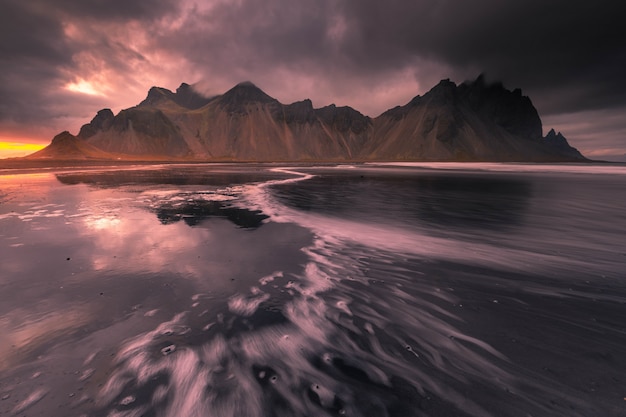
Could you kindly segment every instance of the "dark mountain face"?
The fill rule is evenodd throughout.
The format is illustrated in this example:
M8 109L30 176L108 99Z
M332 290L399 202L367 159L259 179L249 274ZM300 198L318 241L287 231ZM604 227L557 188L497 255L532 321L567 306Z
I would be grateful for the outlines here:
M551 129L543 140L549 146L553 148L561 154L566 155L574 159L584 159L584 157L577 149L570 146L567 141L565 137L560 132L556 133L554 129Z
M156 87L152 87L149 91L147 97L137 107L154 106L158 106L159 104L172 102L184 108L193 110L204 106L209 103L212 99L203 96L195 91L192 86L186 83L182 83L177 89L175 93L167 89Z
M464 83L458 86L449 80L443 80L423 96L417 96L404 106L399 106L389 110L381 115L396 120L400 120L413 110L423 106L453 109L448 114L453 114L461 107L467 107L488 123L500 126L508 132L521 138L539 140L542 136L542 124L538 114L528 97L522 96L521 90L517 89L512 92L504 88L501 83L487 85L482 74L475 81ZM455 117L448 117L446 121L451 123L458 122ZM429 119L434 120L434 116Z
M184 82L175 92L157 87L151 88L145 100L138 105L114 115L109 109L100 110L93 120L81 128L78 138L95 149L120 155L164 159L224 160L237 161L361 160L516 161L579 161L585 158L569 145L563 136L552 131L543 139L541 120L529 98L522 95L520 90L508 91L501 83L487 84L482 76L473 81L459 85L444 79L423 96L417 96L404 106L398 106L372 119L349 107L327 106L316 110L309 99L286 105L271 97L250 82L240 83L222 95L211 98L205 98ZM53 151L60 148L58 139L50 145Z
M316 122L316 112L313 107L311 100L305 98L305 100L282 106L282 111L278 111L274 113L275 119L279 122L284 122L288 124L311 124Z
M253 105L268 105L277 108L281 105L277 100L268 95L252 83L248 81L238 84L221 96L216 99L216 102L230 113L246 114L248 110L248 106Z
M166 103L170 101L174 102L174 93L170 90L158 87L151 87L148 92L147 97L137 107L153 106L157 105L161 103Z
M78 136L83 139L86 139L94 135L99 131L108 130L112 123L114 118L113 112L109 109L101 109L96 115L89 124L83 125L80 130Z
M333 104L316 110L315 113L319 119L340 132L352 132L356 134L361 134L371 127L372 123L370 118L351 108L346 106L342 107L337 107Z
M510 133L528 139L539 140L542 136L542 125L539 115L528 97L522 95L520 88L513 91L506 90L500 82L490 85L486 84L482 75L473 82L461 84L458 88L460 99L484 118L500 126Z
M182 83L177 89L174 95L174 101L181 106L185 108L192 109L197 109L202 107L209 103L213 98L211 97L205 97L194 90L190 85L186 83Z
M542 138L542 125L538 114L528 97L523 96L520 90L508 91L501 83L487 84L481 75L475 81L464 83L458 86L449 80L443 80L422 96L417 96L404 106L399 106L387 111L373 121L374 131L371 139L364 148L362 154L365 159L484 161L540 161L585 160L576 150L572 151L565 148L557 149L546 145Z
M87 139L88 143L101 149L105 149L110 152L134 155L169 155L173 157L181 157L188 156L190 151L177 126L161 111L155 108L139 107L123 110L110 121L107 128L100 131Z

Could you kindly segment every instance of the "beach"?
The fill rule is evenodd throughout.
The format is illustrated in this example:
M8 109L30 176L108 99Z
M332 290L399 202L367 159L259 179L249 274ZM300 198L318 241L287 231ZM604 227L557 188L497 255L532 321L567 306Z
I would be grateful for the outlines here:
M626 413L626 329L623 319L626 308L626 245L624 241L626 172L622 166L513 164L406 164L174 164L6 169L0 173L0 345L0 414L36 416L187 416L206 415L235 416L614 416Z

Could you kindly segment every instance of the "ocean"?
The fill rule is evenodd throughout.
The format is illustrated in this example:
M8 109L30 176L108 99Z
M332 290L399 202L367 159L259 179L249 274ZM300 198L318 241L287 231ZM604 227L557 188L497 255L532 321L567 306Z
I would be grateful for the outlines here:
M626 166L609 164L551 165L525 164L382 163L378 164L180 164L0 171L0 415L134 417L395 416L626 416Z

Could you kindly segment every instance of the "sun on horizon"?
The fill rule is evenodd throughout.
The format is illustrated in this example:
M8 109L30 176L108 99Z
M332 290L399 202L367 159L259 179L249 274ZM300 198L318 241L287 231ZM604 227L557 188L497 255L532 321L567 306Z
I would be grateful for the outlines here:
M26 156L44 148L46 144L23 142L4 141L0 141L0 159L15 157L21 157Z

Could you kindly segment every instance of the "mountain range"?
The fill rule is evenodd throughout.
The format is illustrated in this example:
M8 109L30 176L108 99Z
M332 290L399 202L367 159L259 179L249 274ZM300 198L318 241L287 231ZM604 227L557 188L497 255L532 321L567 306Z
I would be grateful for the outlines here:
M587 160L562 135L551 130L546 136L542 137L542 122L530 99L518 89L510 91L500 83L487 84L482 75L475 80L457 85L449 80L443 80L422 96L417 96L408 103L391 109L372 119L349 107L328 106L315 109L309 99L284 105L249 82L240 83L222 95L206 98L185 82L174 92L163 88L152 87L142 102L115 115L110 109L102 109L75 136L66 131L57 135L47 147L27 157L31 159L222 161L524 161L542 162Z

